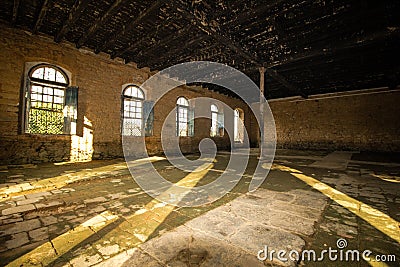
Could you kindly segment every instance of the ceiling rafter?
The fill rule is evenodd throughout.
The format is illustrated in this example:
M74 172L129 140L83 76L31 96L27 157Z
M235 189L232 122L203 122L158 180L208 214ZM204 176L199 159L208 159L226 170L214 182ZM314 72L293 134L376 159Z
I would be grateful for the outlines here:
M146 36L146 38L140 38L136 40L132 43L126 48L118 52L113 53L111 54L111 58L114 58L119 57L128 52L139 46L143 43L148 40L152 40L153 39L159 34L158 30L156 30L150 35ZM158 29L162 29L163 28L169 23L171 19L169 18L170 19L165 19L162 24L159 25ZM127 63L131 60L128 58L126 60L125 58L125 63Z
M347 32L357 32L357 30L360 30L358 25L355 23L361 19L357 16L354 16L350 19L345 20L346 16L340 13L335 15L335 21L344 21L350 26L344 27L336 25L338 24L330 23L324 24L325 26L323 32L313 24L316 20L309 21L309 25L314 25L314 27L306 26L304 27L302 32L298 29L293 33L287 33L291 29L286 27L285 32L279 35L279 39L267 44L262 40L255 43L254 46L258 47L271 45L272 47L276 47L280 45L286 45L291 44L290 47L293 48L293 43L298 48L302 49L308 46L314 46L314 44L318 43L318 46L324 46L320 43L326 41L332 43L332 40L339 40L345 36ZM305 27L309 28L309 30L305 31L304 30ZM342 29L340 30L335 29L335 27ZM291 42L291 40L296 40L296 42ZM321 27L321 24L316 24L320 27Z
M33 29L33 33L36 34L40 28L43 22L43 20L46 14L48 9L49 9L48 0L44 0L41 6L40 11L37 18Z
M166 59L169 55L173 54L174 55L182 51L196 43L210 39L212 37L209 35L207 35L202 32L201 31L202 34L194 39L193 39L188 42L186 42L184 46L177 46L175 49L167 51L167 53L163 55ZM210 21L212 21L224 14L227 11L223 10L220 10L212 15ZM152 57L151 56L150 61L147 61L149 66L152 66L154 63L154 58L156 57ZM194 25L191 25L191 27L196 28ZM166 65L165 63L164 66Z
M347 40L337 45L333 48L328 49L324 48L321 50L308 53L298 54L294 56L282 60L278 63L268 65L268 68L271 68L289 64L299 61L310 59L321 56L333 55L341 51L355 48L371 44L382 41L393 36L400 38L399 33L400 33L399 29L395 29L395 30L383 32L379 31L374 33L367 36L363 36L362 38L358 37Z
M82 36L78 41L76 45L79 48L86 43L99 28L114 14L122 7L123 0L116 0L110 8L105 12L103 16L99 17L91 26L88 31L84 34Z
M13 25L15 25L18 15L19 6L20 4L20 0L14 0L13 7L12 22Z
M309 64L308 66L313 66L321 64L326 64L326 58L320 59L324 62L317 63L312 59L322 56L334 56L336 61L343 58L344 59L348 58L347 54L341 56L337 56L338 53L356 48L364 47L370 45L384 41L389 38L394 37L400 38L400 29L394 29L392 30L388 30L385 32L380 31L364 36L357 36L353 38L343 41L337 44L333 47L323 47L318 50L315 50L305 53L296 54L282 59L278 62L265 65L268 68L272 68L279 67L284 65L288 65L306 60L312 60L313 64ZM285 68L285 71L295 69L299 67L294 66L293 67ZM249 69L254 70L258 69L258 66L253 66Z
M197 65L197 67L192 70L188 70L184 72L184 76L186 77L193 78L199 75L199 73L202 73L204 69L205 72L203 73L208 73L209 71L209 66L210 65L201 63L202 64ZM214 70L215 72L222 71L226 71L226 68L224 67L219 67Z
M79 0L77 1L76 1L73 7L72 7L67 20L63 25L61 29L57 34L55 38L55 42L60 42L65 35L71 28L73 25L79 18L82 14L82 13L86 8L90 2L91 1L83 0Z
M183 8L177 7L178 10L181 11L184 17L193 24L199 29L206 33L211 35L216 41L223 45L228 47L243 58L254 64L259 66L263 66L265 64L262 62L260 62L256 59L249 52L245 51L237 44L230 38L221 33L218 33L215 29L201 23L197 17ZM303 97L307 97L303 92L289 82L275 70L267 68L266 71L270 76L281 83L285 87L291 91L296 92ZM172 3L176 4L175 2Z
M129 32L133 30L142 20L144 18L154 11L156 10L163 5L166 1L167 0L159 0L155 2L150 6L150 7L145 10L138 16L133 20L126 26L124 27L112 37L109 41L104 43L101 47L98 47L94 52L98 53L105 50L115 44L115 43L120 36L124 36Z
M211 36L203 34L201 34L201 35L187 42L182 46L176 46L176 48L171 50L168 50L165 54L164 52L164 57L167 58L171 55L175 55L178 53L183 51L189 47L191 47L195 46L199 44L199 42L204 41L210 38L211 38ZM159 59L158 60L158 55L155 55L151 57L146 61L149 66L153 66Z
M150 52L157 48L163 47L167 45L173 41L177 40L184 36L194 28L193 24L188 27L185 27L178 30L177 34L172 34L165 38L160 40L146 49L140 51L138 55L137 56L138 58L146 55Z
M243 31L243 27L248 28L257 27L257 24L259 24L259 21L257 20L250 22L249 23L249 18L252 18L260 15L269 10L274 6L277 5L283 1L276 1L275 3L271 3L268 5L266 5L254 11L252 15L250 10L249 12L239 15L234 21L230 23L226 23L222 24L222 28L229 28L236 29L231 32L231 33L235 34L241 31ZM275 13L271 14L266 17L265 18L263 22L264 23L277 20L276 19L276 18L284 14L290 10L296 8L302 7L302 5L306 5L307 3L306 1L302 1L296 5L291 6L285 9ZM239 25L243 26L242 27L235 27ZM243 14L248 14L246 15Z
M232 28L245 22L249 20L249 18L250 18L265 14L266 11L271 10L271 8L285 1L283 0L276 0L272 2L264 4L262 6L255 10L250 10L247 12L242 13L233 21L232 22L221 25L222 26L228 26ZM267 20L271 19L267 17L266 20Z
M395 1L374 1L366 3L354 0L349 1L335 0L330 1L290 0L281 0L234 2L227 0L210 0L192 1L176 0L168 1L141 19L134 28L129 31L125 28L158 1L122 0L109 0L105 1L89 1L90 3L61 39L75 43L76 47L86 46L90 49L99 49L124 29L125 36L118 36L115 42L101 51L114 56L119 52L124 62L134 61L140 66L160 70L178 63L197 60L208 60L228 64L245 73L257 84L260 77L258 68L262 66L267 67L268 90L265 94L271 98L298 95L297 91L289 90L274 78L279 75L307 94L337 91L351 90L358 86L373 87L397 84L399 79L399 64L395 57L400 38L398 16L400 5ZM32 1L4 0L3 10L0 14L0 20L12 27L27 29L34 34L38 32L49 35L54 39L67 22L73 8L81 0L38 0ZM191 24L195 29L185 35L181 30L186 29ZM198 19L191 19L184 15L182 8ZM231 47L236 47L244 53L239 53ZM168 24L161 28L165 20L169 20ZM130 46L129 51L123 52Z

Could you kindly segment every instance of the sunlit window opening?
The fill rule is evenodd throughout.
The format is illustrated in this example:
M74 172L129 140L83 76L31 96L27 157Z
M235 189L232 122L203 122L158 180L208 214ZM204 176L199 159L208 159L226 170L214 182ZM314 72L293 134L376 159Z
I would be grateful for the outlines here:
M211 137L222 136L224 135L224 128L223 113L219 112L219 111L218 107L214 104L212 104L211 107L211 122L210 135Z
M218 125L217 121L218 115L218 107L216 105L212 104L211 107L211 127L210 136L217 136L218 134Z
M177 136L188 136L188 119L189 107L189 103L187 99L183 97L179 97L177 100L176 109L176 122Z
M143 136L143 124L142 120L143 116L143 102L145 98L143 91L139 88L132 85L125 88L123 92L123 113L122 134L126 136Z
M40 65L31 69L29 73L29 78L27 82L26 107L27 120L26 132L36 134L63 134L64 120L63 112L65 101L65 90L68 86L68 78L66 74L58 68L48 65Z
M234 141L237 142L243 142L244 128L244 114L242 110L238 108L234 110Z

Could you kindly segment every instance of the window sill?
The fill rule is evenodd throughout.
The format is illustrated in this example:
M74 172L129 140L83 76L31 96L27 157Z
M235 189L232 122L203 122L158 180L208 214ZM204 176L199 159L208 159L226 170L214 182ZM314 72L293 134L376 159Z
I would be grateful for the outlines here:
M73 136L76 134L38 134L26 133L22 133L21 136L33 138L38 139L60 139L58 140L70 139L72 135Z

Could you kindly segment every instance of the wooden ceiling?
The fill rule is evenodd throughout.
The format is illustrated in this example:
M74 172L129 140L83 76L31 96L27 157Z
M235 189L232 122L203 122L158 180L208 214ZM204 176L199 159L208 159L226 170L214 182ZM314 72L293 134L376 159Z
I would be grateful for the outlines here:
M244 0L240 1L218 0L160 0L156 1L124 0L89 1L75 0L3 0L0 6L0 20L4 23L27 30L35 34L41 33L53 37L55 42L68 41L79 47L86 47L98 53L103 51L113 58L120 57L127 62L135 62L140 67L149 67L153 70L160 70L178 63L199 60L220 62L236 68L244 72L258 85L260 76L258 68L262 66L266 67L266 98L275 98L299 95L306 97L312 94L381 87L395 87L399 84L400 70L399 50L400 46L400 0L359 0L272 0L266 1ZM228 90L208 85L210 89L230 94Z

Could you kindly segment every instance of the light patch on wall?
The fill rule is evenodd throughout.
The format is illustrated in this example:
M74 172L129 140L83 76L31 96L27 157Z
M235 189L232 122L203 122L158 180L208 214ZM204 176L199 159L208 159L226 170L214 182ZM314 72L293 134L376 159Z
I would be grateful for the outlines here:
M70 161L73 162L91 161L92 160L93 150L93 142L92 123L85 115L84 120L83 136L73 135L71 137L71 146Z

